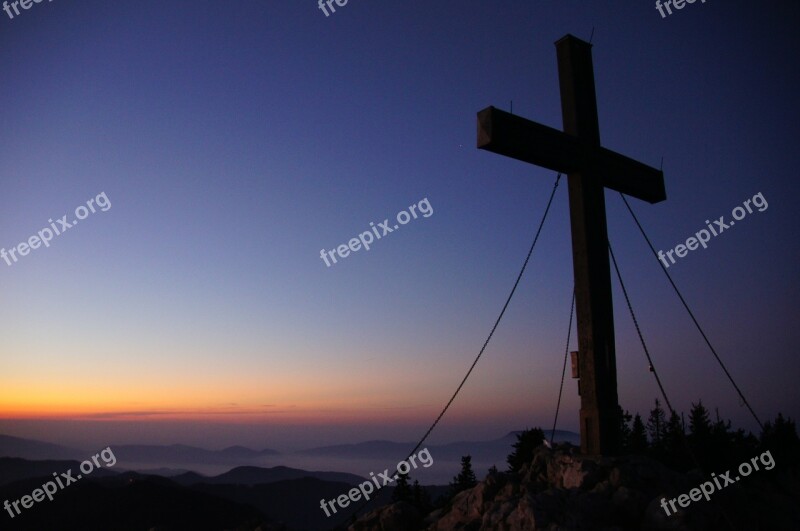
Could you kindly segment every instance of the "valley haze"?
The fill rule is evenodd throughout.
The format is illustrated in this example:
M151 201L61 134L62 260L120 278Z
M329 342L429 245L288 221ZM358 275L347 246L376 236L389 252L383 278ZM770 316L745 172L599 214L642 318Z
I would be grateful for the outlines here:
M270 448L257 449L235 446L217 450L210 450L187 445L144 445L120 444L112 446L118 462L114 470L129 470L170 477L192 472L207 476L215 476L226 473L237 467L247 466L268 468L279 467L316 471L322 473L342 473L362 477L375 470L382 470L407 457L414 444L386 441L368 441L360 443L323 446L290 452L280 452ZM517 432L511 432L500 438L485 441L459 442L426 445L435 460L435 466L415 470L411 477L423 484L448 484L459 471L461 457L468 454L472 456L473 468L480 477L493 465L501 469L506 468L506 457L511 451ZM0 457L12 457L32 460L55 459L78 459L86 450L0 434ZM556 429L555 442L567 441L575 444L579 442L579 434Z

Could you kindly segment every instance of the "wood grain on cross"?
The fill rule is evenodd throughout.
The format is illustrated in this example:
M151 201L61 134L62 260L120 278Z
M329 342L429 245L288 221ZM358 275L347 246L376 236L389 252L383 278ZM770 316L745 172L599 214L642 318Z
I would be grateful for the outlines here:
M665 200L666 196L662 172L600 146L599 128L591 50L591 44L569 35L556 42L563 123L563 132L490 107L478 112L478 148L568 174L568 182L579 349L579 361L581 406L580 415L581 450L585 455L613 455L619 451L619 425L614 330L604 193L605 187L654 203Z

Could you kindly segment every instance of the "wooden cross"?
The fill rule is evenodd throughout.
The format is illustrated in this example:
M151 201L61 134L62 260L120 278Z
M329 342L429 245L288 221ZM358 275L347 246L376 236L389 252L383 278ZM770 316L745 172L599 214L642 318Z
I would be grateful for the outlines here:
M654 203L665 200L666 196L662 172L600 146L599 129L591 49L591 44L569 35L556 42L563 124L563 132L490 107L478 112L478 148L568 174L568 182L579 349L579 372L581 452L586 455L613 455L619 452L619 423L613 313L604 194L605 187Z

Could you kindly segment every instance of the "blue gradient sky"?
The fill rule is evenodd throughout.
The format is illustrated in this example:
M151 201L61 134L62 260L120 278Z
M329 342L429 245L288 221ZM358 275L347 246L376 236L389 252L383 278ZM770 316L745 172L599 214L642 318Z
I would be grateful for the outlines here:
M656 205L630 200L657 248L670 249L760 191L770 204L669 268L716 347L760 416L800 415L796 345L800 343L797 218L800 122L797 5L789 2L697 2L663 20L650 2L368 2L352 0L327 19L312 1L69 2L38 3L12 20L0 11L0 63L4 101L0 134L0 246L9 249L103 191L113 204L9 267L0 261L0 432L72 444L143 442L296 447L379 438L411 440L420 436L452 393L486 337L521 265L555 178L552 172L476 150L476 112L491 104L560 129L561 119L554 42L568 32L588 40L592 29L601 136L605 146L657 167L663 157L668 201ZM511 430L552 423L573 283L566 184L564 180L524 280L485 356L431 440L492 438ZM679 304L616 193L607 193L609 233L651 352L675 407L686 410L699 398L748 430L756 427ZM624 408L645 414L658 393L615 280L619 397ZM434 211L328 269L318 255L426 197ZM574 380L566 381L561 428L577 430L578 397Z

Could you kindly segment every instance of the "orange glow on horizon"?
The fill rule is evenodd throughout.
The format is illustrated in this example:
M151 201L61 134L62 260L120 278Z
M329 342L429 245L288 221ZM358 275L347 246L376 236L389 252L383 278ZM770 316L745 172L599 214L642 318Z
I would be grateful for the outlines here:
M273 422L307 424L343 424L352 422L377 423L384 422L388 419L409 421L426 420L434 413L430 406L396 408L323 403L316 405L310 404L298 405L253 405L225 404L182 406L169 406L138 403L134 405L129 403L112 405L108 403L101 406L89 401L75 401L56 403L40 401L35 403L17 401L13 403L3 400L0 404L0 420L16 420L78 420L104 422L180 421L198 421L215 423L238 424L268 423Z

